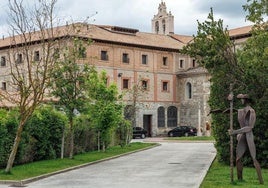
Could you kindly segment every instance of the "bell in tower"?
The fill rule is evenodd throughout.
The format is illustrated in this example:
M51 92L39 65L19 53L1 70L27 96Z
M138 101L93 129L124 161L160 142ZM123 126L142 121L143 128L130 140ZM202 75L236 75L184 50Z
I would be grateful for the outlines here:
M155 14L152 20L152 33L161 34L167 35L168 34L174 33L174 17L171 13L171 12L167 13L166 3L162 0L160 4L159 3L158 12L156 16Z

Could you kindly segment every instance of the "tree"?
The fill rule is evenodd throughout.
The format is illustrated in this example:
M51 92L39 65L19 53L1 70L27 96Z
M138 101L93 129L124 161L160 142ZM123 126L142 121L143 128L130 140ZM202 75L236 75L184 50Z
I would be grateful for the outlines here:
M99 75L97 72L93 72L90 77L89 82L90 88L88 92L90 99L91 97L91 102L89 106L89 113L91 117L91 120L95 128L98 133L98 137L100 142L98 144L98 148L100 151L100 143L102 146L102 150L105 151L107 147L111 140L111 136L116 127L123 123L124 123L123 114L123 106L120 101L121 99L121 95L118 95L118 91L116 85L114 84L107 86L107 81L106 74L107 73L103 72Z
M229 104L227 100L227 97L229 93L229 86L231 83L235 83L237 87L242 82L237 78L241 71L238 69L237 62L236 54L234 52L235 47L233 43L230 39L227 29L223 27L223 20L215 21L212 8L206 21L202 23L198 22L198 29L197 36L194 36L194 41L186 46L183 50L183 52L197 59L200 65L207 69L211 76L211 90L209 102L210 107L212 110L217 109L223 110L229 108ZM228 136L227 132L228 128L229 116L221 114L212 114L213 132L214 136L216 140L216 147L221 160L222 159L228 161L229 155L229 145Z
M7 173L11 171L18 148L25 123L32 114L35 109L43 100L45 95L45 91L49 82L49 74L54 63L53 58L51 55L54 43L54 32L53 28L54 22L54 11L56 0L43 0L35 1L34 7L27 7L22 0L9 0L9 21L12 34L10 47L7 51L7 63L9 64L10 76L6 83L9 88L6 90L0 92L1 99L6 103L9 103L18 106L20 115L18 128L14 142L7 164L5 171ZM36 52L32 47L34 43L40 43L40 47Z
M253 104L253 108L256 109L257 119L254 131L257 151L262 151L258 157L262 165L267 165L267 150L264 146L267 142L268 133L262 130L267 130L267 108L266 108L268 99L267 86L268 81L267 70L268 65L267 62L268 37L265 23L257 22L251 33L252 37L247 40L242 48L243 49L236 49L233 43L230 39L227 29L223 28L222 20L214 21L212 9L208 17L208 20L203 23L198 23L198 31L197 36L194 36L194 41L184 48L183 52L197 59L200 65L205 67L211 75L211 83L212 81L209 103L212 110L217 109L225 110L229 108L228 100L226 100L229 93L229 86L232 82L234 86L233 94L246 93L252 98ZM229 161L228 135L227 131L229 122L229 116L220 113L212 114L213 132L216 142L215 146L216 146L220 161L227 162ZM240 103L236 100L234 102L234 108L239 108ZM238 123L235 121L235 128L238 128ZM249 158L245 161L249 162Z
M73 123L75 116L77 112L82 112L86 101L87 101L86 95L87 87L87 80L91 71L87 65L80 64L83 59L86 55L86 45L89 44L88 41L85 41L77 37L72 37L67 39L66 46L62 50L63 58L58 57L55 65L51 75L52 80L51 85L52 90L51 94L59 99L58 103L63 109L67 116L69 121L70 137L70 149L69 158L73 158L74 140L74 130Z
M255 141L257 153L258 160L260 161L261 165L267 167L268 150L267 148L268 140L267 142L268 134L267 130L268 126L268 118L267 120L268 112L267 110L268 106L268 74L267 76L268 68L268 42L267 23L259 23L262 25L256 25L253 29L252 33L252 37L248 39L244 46L242 51L238 52L238 62L239 66L244 72L240 79L245 83L245 87L241 88L244 92L248 93L252 100L252 105L256 112L256 123L254 129ZM251 159L248 159L246 161L250 163Z
M60 112L55 109L52 105L42 105L36 109L31 117L27 122L23 136L22 141L26 147L20 149L24 149L23 155L23 159L27 162L36 161L41 160L54 159L60 156L61 142L62 129L66 126L67 120L66 116Z
M137 115L139 108L140 103L139 102L140 100L144 95L147 91L149 89L147 83L143 83L143 81L146 82L146 81L140 78L139 79L135 84L134 82L132 88L126 91L126 93L128 96L128 105L125 109L125 114L126 118L130 120L132 124L133 127L136 127L136 123Z
M248 12L248 16L247 14L246 19L254 23L259 24L265 22L264 17L265 16L267 16L268 12L268 1L266 0L247 0L247 4L243 6L244 10Z

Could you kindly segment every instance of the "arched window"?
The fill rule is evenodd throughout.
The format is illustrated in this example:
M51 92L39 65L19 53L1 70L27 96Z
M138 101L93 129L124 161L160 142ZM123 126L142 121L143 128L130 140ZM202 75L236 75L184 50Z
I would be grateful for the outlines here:
M176 127L177 125L177 108L175 106L171 106L167 108L169 109L167 111L168 121L168 125L166 126L171 127Z
M186 95L187 99L191 99L192 97L192 87L191 83L187 82L186 87Z
M155 29L156 33L159 33L159 22L157 20L155 24Z
M133 125L134 117L134 111L135 113L134 109L135 110L133 106L131 105L127 105L124 110L124 115L125 119L131 121Z
M165 127L165 108L161 106L161 107L158 108L158 127Z
M166 27L165 20L162 20L163 33L165 34Z

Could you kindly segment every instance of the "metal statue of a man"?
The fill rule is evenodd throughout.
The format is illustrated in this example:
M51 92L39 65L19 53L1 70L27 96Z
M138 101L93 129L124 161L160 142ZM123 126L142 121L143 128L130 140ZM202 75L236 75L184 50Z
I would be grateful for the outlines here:
M260 184L264 184L261 172L261 168L259 163L256 158L256 149L254 141L253 130L256 119L256 116L255 111L250 105L250 100L248 95L246 94L240 94L236 96L238 97L245 106L244 108L238 110L238 120L241 128L237 130L230 132L231 135L237 135L238 145L237 143L236 154L236 158L237 176L239 180L243 180L243 165L241 159L246 151L247 147L249 148L250 154L254 163L257 173Z

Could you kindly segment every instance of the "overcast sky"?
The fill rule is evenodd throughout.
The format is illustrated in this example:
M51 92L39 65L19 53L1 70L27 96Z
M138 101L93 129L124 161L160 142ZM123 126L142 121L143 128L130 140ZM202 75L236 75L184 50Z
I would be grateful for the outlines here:
M58 0L57 7L57 16L63 24L67 21L71 22L71 20L75 22L80 21L80 22L86 20L89 16L88 23L94 24L119 26L133 28L143 32L151 32L151 20L158 11L158 7L162 0ZM225 26L226 26L230 29L252 24L249 22L245 22L245 17L246 15L242 7L246 2L248 0L164 0L165 3L166 1L167 11L171 11L174 16L174 25L175 33L178 34L191 35L196 34L197 28L197 20L202 22L207 18L211 6L213 9L215 18L217 19L222 18ZM8 32L7 25L8 25L7 20L8 0L0 0L0 36L4 35ZM28 2L32 2L36 0L31 0Z

